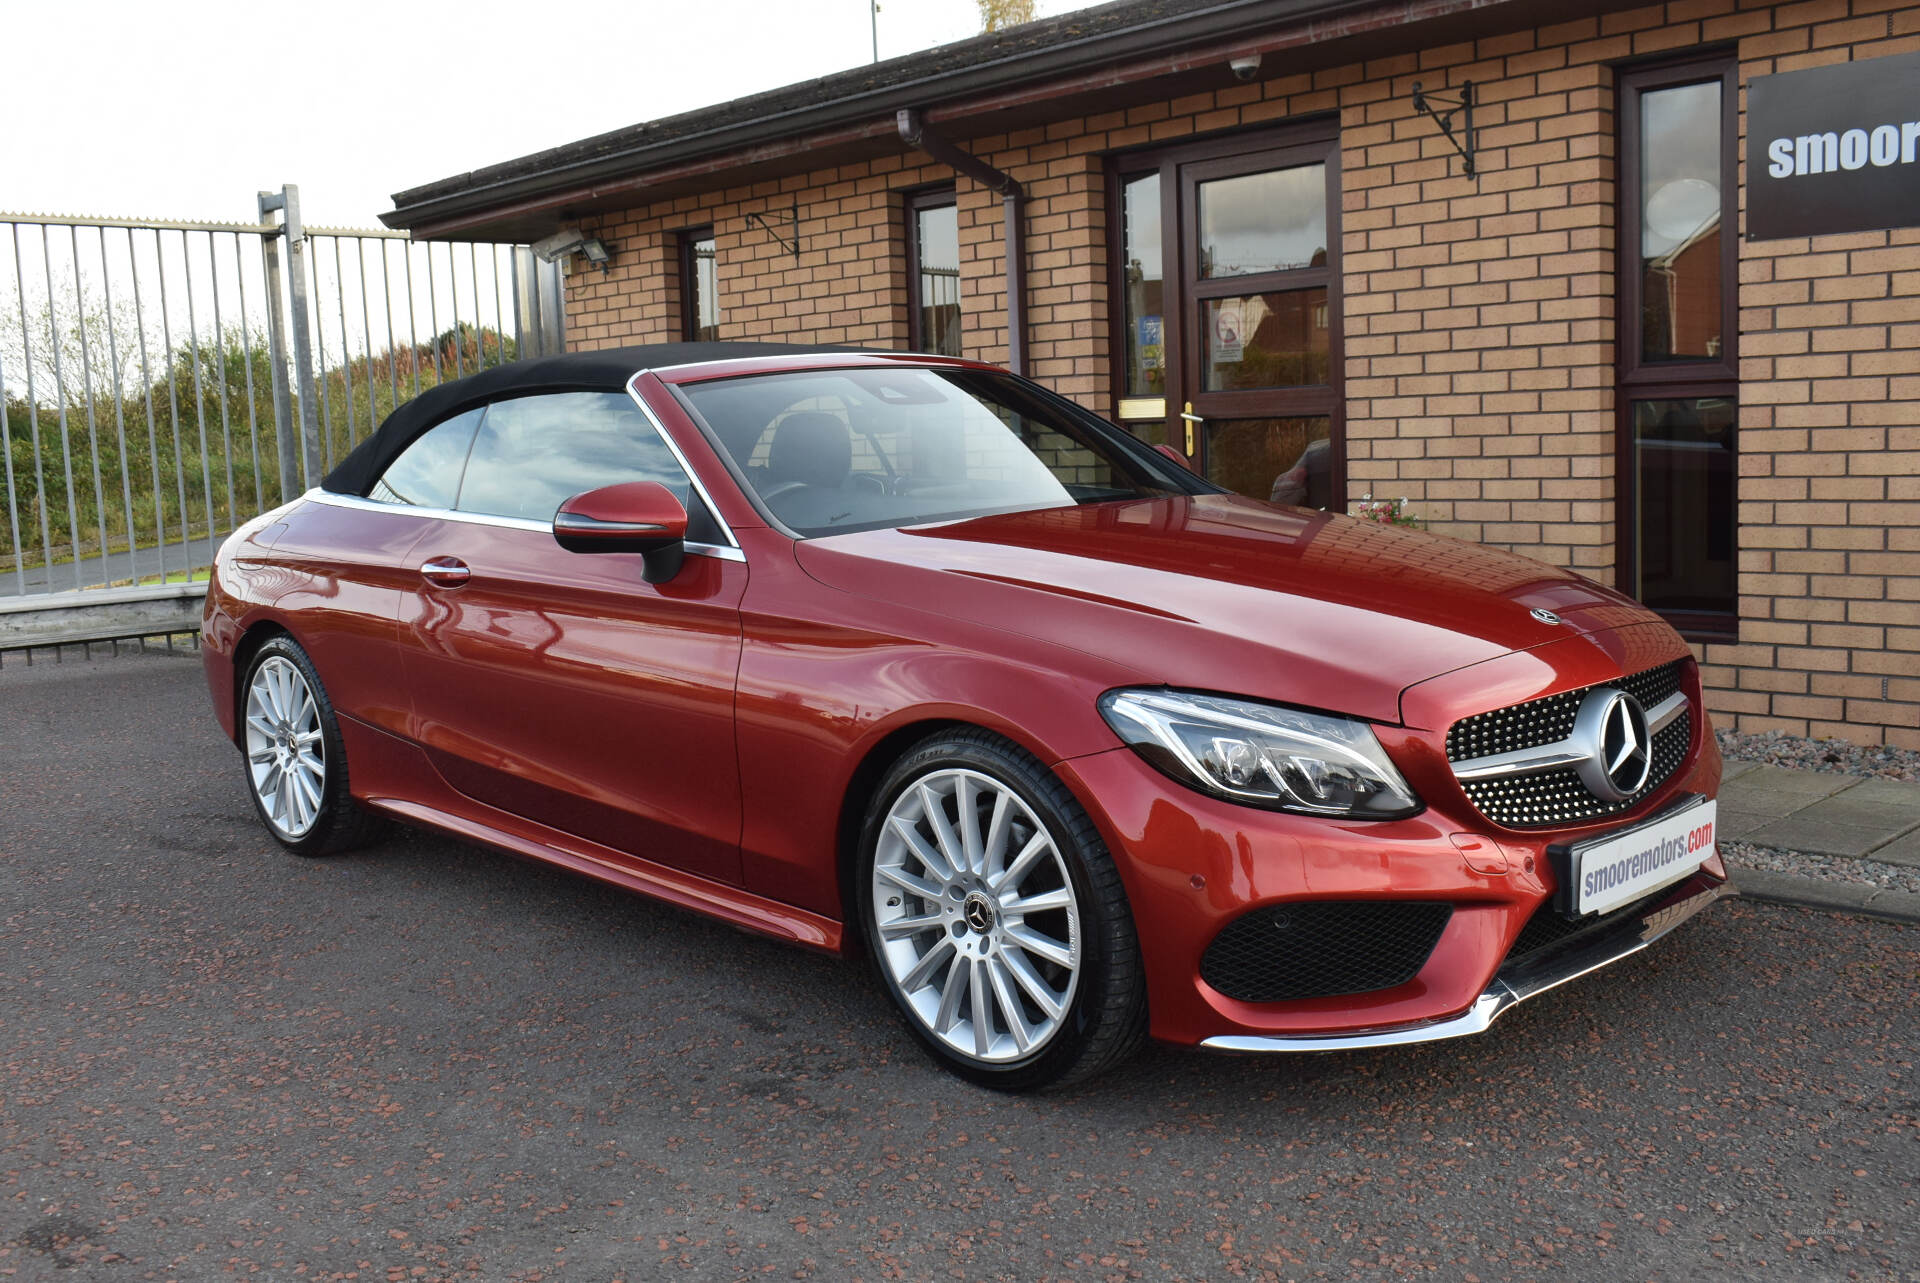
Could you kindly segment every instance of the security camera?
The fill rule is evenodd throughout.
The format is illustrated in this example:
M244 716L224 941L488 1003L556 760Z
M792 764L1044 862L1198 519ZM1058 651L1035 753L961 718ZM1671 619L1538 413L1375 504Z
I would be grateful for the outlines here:
M1244 82L1253 80L1258 74L1261 63L1261 56L1256 54L1231 59L1229 65L1236 79Z

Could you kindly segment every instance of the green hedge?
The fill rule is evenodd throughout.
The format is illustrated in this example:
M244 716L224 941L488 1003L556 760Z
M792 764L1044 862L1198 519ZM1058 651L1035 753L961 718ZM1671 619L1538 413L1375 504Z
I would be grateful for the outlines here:
M222 343L177 348L148 386L126 390L119 400L96 391L90 415L84 394L69 386L63 440L62 407L41 388L37 407L9 387L4 404L6 456L12 470L13 521L0 520L0 569L12 569L23 548L29 565L120 547L205 536L211 523L220 532L282 502L270 359L264 343L243 344L237 329ZM384 351L330 367L317 385L315 413L323 428L323 458L340 459L400 402L454 374L457 343L461 374L486 366L513 359L514 343L492 330L462 325L429 344ZM130 496L133 519L131 532L126 517Z

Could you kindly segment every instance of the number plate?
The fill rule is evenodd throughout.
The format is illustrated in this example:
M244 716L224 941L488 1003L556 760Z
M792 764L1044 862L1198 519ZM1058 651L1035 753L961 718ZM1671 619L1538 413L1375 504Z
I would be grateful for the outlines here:
M1562 885L1556 901L1562 913L1574 918L1603 913L1634 901L1692 874L1715 853L1717 806L1713 800L1697 796L1649 822L1627 830L1550 850Z

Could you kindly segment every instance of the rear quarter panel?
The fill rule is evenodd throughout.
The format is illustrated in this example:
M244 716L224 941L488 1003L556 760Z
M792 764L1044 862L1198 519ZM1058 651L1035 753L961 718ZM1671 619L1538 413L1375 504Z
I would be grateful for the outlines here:
M396 647L399 588L418 577L408 558L429 522L402 508L382 511L336 506L308 496L276 514L270 544L236 534L223 549L217 567L217 588L210 588L207 613L210 685L226 684L214 692L216 708L228 708L223 723L232 734L233 655L242 638L264 623L287 631L308 652L337 711L395 733L402 732L411 708ZM222 675L212 672L217 657L225 664Z

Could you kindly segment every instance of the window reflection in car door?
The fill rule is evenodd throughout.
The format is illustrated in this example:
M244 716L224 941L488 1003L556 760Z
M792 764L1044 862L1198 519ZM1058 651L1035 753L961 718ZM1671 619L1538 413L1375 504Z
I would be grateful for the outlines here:
M739 805L732 722L732 687L740 645L738 604L747 576L743 561L694 554L672 580L655 586L644 582L637 554L578 554L560 549L550 533L551 516L567 497L605 485L646 479L664 484L689 508L691 541L710 544L719 534L677 459L651 422L624 393L574 392L521 397L489 404L471 446L450 515L415 547L416 562L456 561L468 576L451 588L422 579L402 603L400 630L413 702L413 732L449 784L481 802L632 856L737 882Z

